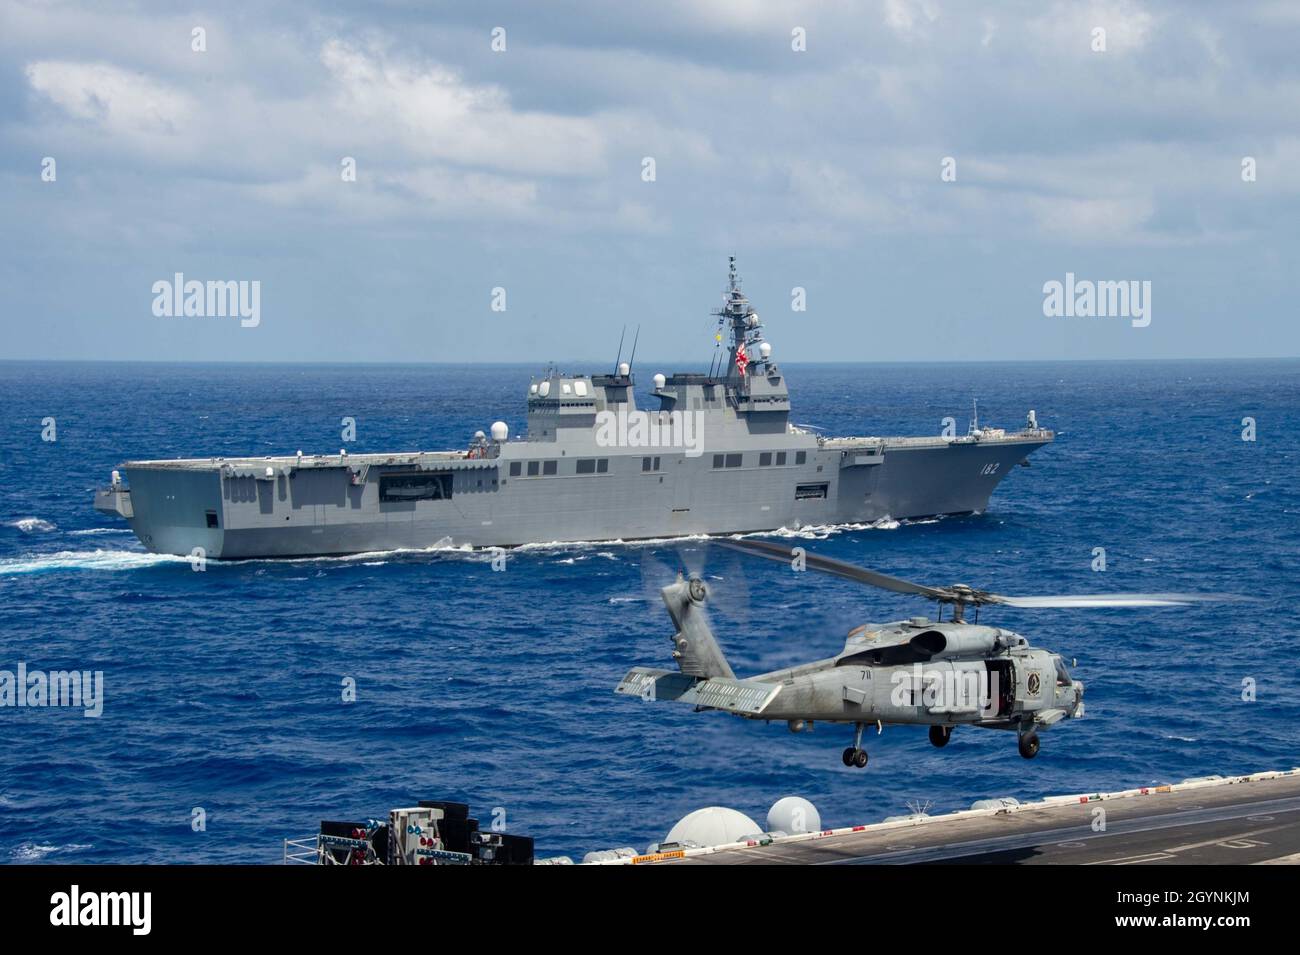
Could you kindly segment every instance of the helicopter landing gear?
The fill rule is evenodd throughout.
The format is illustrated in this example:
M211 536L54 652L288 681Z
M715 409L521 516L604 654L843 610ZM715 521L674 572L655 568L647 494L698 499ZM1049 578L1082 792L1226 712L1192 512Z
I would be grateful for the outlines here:
M934 747L941 748L947 745L951 737L952 727L946 726L934 725L929 728L929 740Z
M1032 731L1020 734L1018 745L1020 755L1026 759L1032 759L1038 754L1040 747L1040 741L1037 733Z
M864 723L857 723L854 743L852 747L847 748L843 751L842 758L844 765L859 768L866 768L869 758L867 752L861 748L861 739L864 727Z

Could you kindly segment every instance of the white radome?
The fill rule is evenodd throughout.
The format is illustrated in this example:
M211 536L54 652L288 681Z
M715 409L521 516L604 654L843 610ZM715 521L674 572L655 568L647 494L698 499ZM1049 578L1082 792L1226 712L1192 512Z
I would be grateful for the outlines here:
M540 383L538 390L539 395L544 398L549 395L550 387L550 382L548 380Z
M691 842L704 847L730 844L761 832L759 825L738 810L715 806L700 809L690 813L678 822L665 837L664 842Z
M784 832L790 835L821 831L821 822L819 813L813 804L804 798L796 796L788 796L780 799L772 806L767 815L767 832Z
M501 443L508 441L509 431L508 425L502 421L496 421L491 426L490 431L493 442Z
M630 365L626 362L621 362L618 367L618 372L620 376L626 377L630 372Z
M666 384L666 377L661 373L656 373L653 377L654 387L658 390L662 390Z
M535 382L529 386L529 394L534 395L538 393L538 386Z
M760 346L759 350L761 357L765 360L769 358L772 352L772 348L771 344L767 342L763 342Z

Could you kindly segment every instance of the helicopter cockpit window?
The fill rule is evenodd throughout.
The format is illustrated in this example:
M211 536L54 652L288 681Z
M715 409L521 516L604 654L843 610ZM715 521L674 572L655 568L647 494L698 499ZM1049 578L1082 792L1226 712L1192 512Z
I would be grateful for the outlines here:
M1072 681L1062 659L1058 657L1056 660L1056 682L1057 686L1070 686Z

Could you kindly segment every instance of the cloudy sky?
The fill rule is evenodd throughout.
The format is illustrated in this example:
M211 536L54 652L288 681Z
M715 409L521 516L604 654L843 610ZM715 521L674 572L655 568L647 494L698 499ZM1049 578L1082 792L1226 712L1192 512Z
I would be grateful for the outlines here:
M1300 356L1295 287L1300 239L1300 5L1282 1L1229 3L666 0L657 3L497 2L76 3L0 0L0 228L4 358L428 361L611 359L622 327L640 325L642 356L707 363L728 254L734 254L779 357L797 361ZM1151 282L1151 325L1136 329L1127 318L1047 318L1042 286L1069 273L1081 280ZM181 272L187 279L260 281L260 325L244 329L236 318L155 316L153 284ZM807 311L791 310L793 288L806 288ZM505 289L505 312L491 309L496 287ZM355 159L356 181L344 181L344 157Z

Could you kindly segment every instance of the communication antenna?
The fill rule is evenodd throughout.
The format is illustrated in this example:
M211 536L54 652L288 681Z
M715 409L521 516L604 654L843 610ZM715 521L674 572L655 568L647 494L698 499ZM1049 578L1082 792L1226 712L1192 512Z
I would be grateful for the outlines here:
M629 361L629 374L630 374L634 364L636 348L639 340L639 330L640 326L638 324L634 337L634 341Z
M626 330L626 325L624 325L621 333L619 346L617 355L613 370L613 374L617 375L619 363L621 362L621 353L624 341Z

